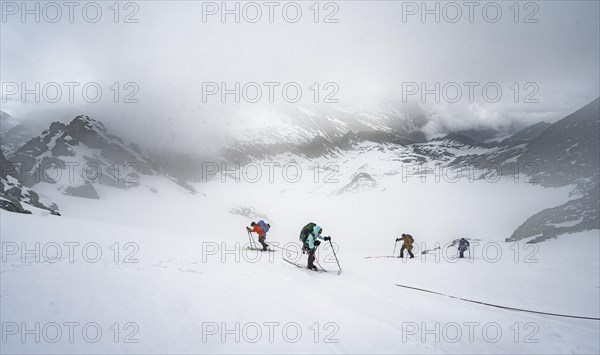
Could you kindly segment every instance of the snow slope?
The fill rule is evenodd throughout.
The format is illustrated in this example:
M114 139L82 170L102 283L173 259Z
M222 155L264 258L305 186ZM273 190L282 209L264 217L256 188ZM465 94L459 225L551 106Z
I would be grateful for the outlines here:
M147 185L124 190L98 185L100 200L80 200L48 188L47 192L61 207L62 217L51 216L39 209L29 216L0 211L2 247L1 279L2 353L455 353L599 353L599 321L556 317L503 310L395 286L400 284L512 307L599 318L600 276L598 231L584 232L533 246L502 242L522 219L544 206L567 202L569 188L547 189L506 178L496 183L462 180L455 183L410 178L404 183L401 174L384 174L382 168L393 163L373 158L367 171L378 180L377 187L357 192L336 194L358 169L361 159L350 157L340 163L337 183L315 182L312 164L326 161L300 161L304 177L295 183L282 179L282 169L275 169L272 182L266 176L254 183L244 174L238 184L229 177L194 186L199 193L193 196L167 179L150 176ZM327 245L320 247L319 262L329 273L315 273L284 262L283 257L306 262L306 257L296 254L299 229L311 220L321 225L335 243L343 273L336 275L337 266ZM472 259L455 261L456 248L442 248L437 261L432 253L409 260L364 257L391 254L395 237L404 232L412 233L420 250L434 249L462 236L473 238ZM243 251L248 238L244 228L252 219L230 212L236 209L266 216L272 227L267 242L287 248L270 254ZM69 339L67 323L74 328L72 343ZM62 253L60 260L54 260L58 244ZM22 251L34 248L39 241L39 253ZM68 245L74 246L71 260Z

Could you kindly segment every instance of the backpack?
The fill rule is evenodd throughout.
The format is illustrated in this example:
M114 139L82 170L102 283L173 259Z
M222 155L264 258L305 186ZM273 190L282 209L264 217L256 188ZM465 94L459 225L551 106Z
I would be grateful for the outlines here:
M270 225L265 223L264 220L259 220L257 223L259 226L263 231L263 233L267 233L269 231L270 227Z
M411 243L414 243L414 238L409 234L405 235L408 237Z
M306 244L306 239L307 239L309 234L313 232L313 230L316 225L316 224L311 222L304 227L303 228L301 232L299 240L304 244Z

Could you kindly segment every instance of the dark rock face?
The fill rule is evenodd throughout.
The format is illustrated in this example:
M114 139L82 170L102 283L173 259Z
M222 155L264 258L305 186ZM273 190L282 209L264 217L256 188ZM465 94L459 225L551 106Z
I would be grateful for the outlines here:
M87 183L84 184L76 187L70 186L66 188L64 192L66 195L79 197L93 199L98 199L100 198L97 192L91 184Z
M534 164L538 172L535 177L541 185L552 187L577 184L574 194L581 196L562 205L543 210L530 218L517 228L507 241L514 241L529 237L536 236L531 242L541 241L565 233L570 233L600 228L600 196L599 192L600 162L600 100L596 99L581 109L548 127L543 133L529 143L518 158L520 164Z
M32 213L23 207L23 204L32 206L50 211L52 214L59 215L56 211L59 207L54 204L47 206L41 202L38 194L34 191L22 185L18 179L18 175L12 163L5 158L4 153L0 150L0 202L1 200L0 208L13 212L24 213Z
M12 169L9 169L9 163L6 159L3 151L1 149L0 152L0 178L4 179L5 178L12 172Z
M599 186L597 181L592 187L585 188L584 196L580 198L572 200L562 205L546 209L539 212L528 219L514 231L511 237L506 239L506 241L516 241L530 237L535 237L530 242L535 243L567 233L572 233L589 230L600 229L600 223L598 205L600 199Z
M32 214L32 212L28 210L25 210L22 206L18 201L13 201L0 197L0 208L5 210L11 212L26 214Z

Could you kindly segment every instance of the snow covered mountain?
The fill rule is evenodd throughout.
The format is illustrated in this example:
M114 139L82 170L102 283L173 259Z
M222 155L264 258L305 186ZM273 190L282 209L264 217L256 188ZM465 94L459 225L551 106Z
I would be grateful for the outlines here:
M455 165L467 164L492 165L497 166L504 174L509 175L517 170L523 173L535 175L537 181L544 186L562 186L588 180L595 176L598 170L598 127L600 123L599 110L599 98L568 116L542 129L547 125L537 124L519 132L501 143L494 149L484 154L463 157L455 162Z
M279 154L290 153L308 157L316 157L331 154L348 147L349 144L367 141L382 143L406 144L426 141L426 137L420 129L427 123L426 117L417 104L404 104L402 105L391 105L387 110L371 111L344 110L325 105L299 109L289 108L267 115L263 118L259 115L258 124L255 119L250 126L239 125L235 130L243 133L234 135L235 143L225 147L223 155L225 159L246 162Z
M66 195L96 199L100 197L97 191L97 186L108 186L121 189L126 189L143 184L143 176L164 175L170 179L175 180L163 174L161 168L132 144L126 144L118 137L109 133L103 124L86 116L77 116L68 124L55 122L39 136L32 139L9 156L9 160L20 165L22 180L26 186L49 184ZM182 182L183 187L190 189L189 185Z
M526 143L536 138L542 134L552 124L545 122L540 122L525 128L519 131L510 137L498 143L503 146L513 146Z

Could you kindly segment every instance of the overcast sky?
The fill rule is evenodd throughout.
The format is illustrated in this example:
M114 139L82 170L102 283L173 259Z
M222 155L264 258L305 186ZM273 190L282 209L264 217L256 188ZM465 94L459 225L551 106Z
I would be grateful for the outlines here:
M256 24L242 18L237 24L231 14L222 23L219 12L210 16L211 5L190 1L145 1L126 8L121 2L117 24L112 1L98 3L103 15L96 23L88 23L82 15L83 3L74 9L73 24L69 20L68 8L62 6L62 16L56 24L46 21L55 17L55 9L47 8L37 24L32 14L21 22L21 8L13 15L15 3L2 1L0 76L6 90L6 83L65 82L99 82L103 90L102 100L83 111L117 113L125 127L145 126L138 131L155 138L167 125L190 132L222 128L222 117L215 113L225 109L215 96L202 103L202 82L235 83L296 82L303 90L302 102L313 98L310 87L314 83L334 82L339 91L335 94L340 106L371 110L402 99L410 83L425 83L429 88L450 83L479 82L474 92L474 103L467 100L468 88L463 86L463 97L456 103L442 99L438 104L430 94L422 104L433 120L428 128L432 134L451 129L512 124L524 125L543 120L556 120L599 96L599 12L599 1L544 1L520 3L518 15L511 1L486 6L485 2L477 3L470 22L469 8L457 3L463 14L455 23L456 7L429 1L429 7L440 6L440 24L430 14L422 22L420 4L388 1L339 1L327 6L320 2L318 23L314 22L315 14L313 2L297 2L303 13L296 24L288 22L282 13L285 1L274 6L273 23L269 21L269 8L258 2L263 14ZM61 108L83 109L66 101L67 90L64 86L63 98L57 103L21 104L18 94L2 105L4 110L17 116L33 111ZM135 82L139 89L135 96L137 104L111 103L113 93L109 88L113 82ZM481 87L487 83L498 83L504 94L497 104L484 99ZM527 95L534 92L537 103L525 103ZM295 17L295 5L287 7L290 21ZM256 15L252 4L247 10L248 20ZM516 104L514 86L515 81L521 85ZM499 21L493 22L498 7L503 11ZM81 89L75 89L75 99L81 103ZM138 23L123 23L127 14ZM89 20L95 17L93 6L88 8ZM338 23L324 23L327 15ZM243 110L245 105L233 105L235 110ZM418 93L409 99L422 101ZM275 91L275 101L284 101ZM130 87L120 94L132 92Z

